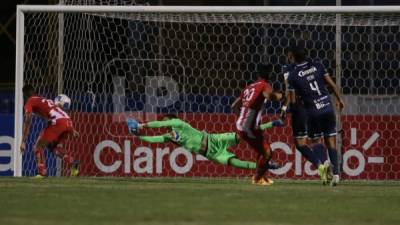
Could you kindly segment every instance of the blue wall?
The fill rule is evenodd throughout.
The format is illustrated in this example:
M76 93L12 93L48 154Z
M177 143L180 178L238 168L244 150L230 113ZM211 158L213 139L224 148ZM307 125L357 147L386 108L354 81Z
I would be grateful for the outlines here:
M9 176L13 175L11 158L12 152L12 145L14 134L14 115L12 114L6 114L0 113L0 137L2 141L0 141L0 176ZM9 139L12 138L12 140L8 141L6 139ZM7 141L7 143L4 143L4 141Z

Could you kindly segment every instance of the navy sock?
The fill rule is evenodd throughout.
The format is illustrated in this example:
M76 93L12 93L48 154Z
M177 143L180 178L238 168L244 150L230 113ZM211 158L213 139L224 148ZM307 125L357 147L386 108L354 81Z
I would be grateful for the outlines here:
M314 153L318 159L319 159L321 163L325 162L327 159L327 155L325 146L322 144L315 144L312 148Z
M328 148L328 152L330 160L333 166L333 173L334 175L338 175L339 173L339 164L338 151L336 149Z
M314 166L318 168L318 167L321 163L318 159L314 153L310 148L309 146L305 145L301 146L297 146L297 148L306 159L311 162Z

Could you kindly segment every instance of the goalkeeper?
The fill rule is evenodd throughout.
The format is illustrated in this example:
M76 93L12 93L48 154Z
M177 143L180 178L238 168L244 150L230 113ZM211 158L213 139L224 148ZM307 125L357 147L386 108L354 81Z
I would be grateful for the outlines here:
M178 118L174 115L169 114L164 116L162 121L154 121L143 123L139 123L133 119L128 119L127 122L128 128L130 133L136 135L140 140L151 143L162 143L171 142L183 147L191 152L203 155L208 159L217 163L245 169L256 169L256 162L239 160L234 153L228 151L228 148L236 145L239 143L237 135L233 132L229 133L225 133L209 134L204 131L200 131L194 128L188 123ZM165 134L157 136L143 136L139 134L139 131L144 128L160 128L162 127L168 128L172 130ZM276 126L283 126L283 123L280 119L260 125L260 129L264 130ZM267 169L275 169L279 168L278 164L270 163Z

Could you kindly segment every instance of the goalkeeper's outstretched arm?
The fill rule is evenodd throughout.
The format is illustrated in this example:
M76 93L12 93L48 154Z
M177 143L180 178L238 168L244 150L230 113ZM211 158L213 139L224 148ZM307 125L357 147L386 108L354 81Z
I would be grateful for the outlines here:
M283 121L280 119L276 120L274 120L260 125L260 129L262 130L269 129L275 127L280 127L284 125Z
M173 128L173 127L177 128L181 127L185 125L185 122L179 119L172 119L160 121L153 121L144 123L140 123L134 119L127 118L127 125L130 133L133 134L138 135L140 130L143 128L160 128L164 127Z
M140 124L141 127L155 128L168 127L177 127L181 126L184 122L179 119L169 119L171 120L157 121L152 121Z
M167 133L167 134L156 136L138 136L139 139L146 142L153 143L163 143L168 142L172 139L171 138L170 134Z

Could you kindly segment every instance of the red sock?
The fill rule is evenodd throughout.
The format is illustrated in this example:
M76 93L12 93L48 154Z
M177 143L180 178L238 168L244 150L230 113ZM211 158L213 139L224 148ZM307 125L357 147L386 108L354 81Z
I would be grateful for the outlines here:
M263 152L259 154L258 153L257 164L256 175L256 179L259 179L264 176L268 169L267 167L270 159L271 157L271 151L268 143L264 142L262 148Z
M45 163L44 149L42 148L36 148L35 150L36 160L37 158L38 171L40 175L45 176L46 176L47 172L46 166Z
M66 153L65 152L62 145L59 145L53 150L56 155L62 158L64 164L68 167L69 167L69 166L74 160L74 158L70 155Z
M68 154L67 154L63 156L63 159L66 163L71 164L73 163L74 159L73 157Z
M264 175L267 170L267 161L263 155L259 154L258 157L257 161L256 178L257 180L264 176Z

